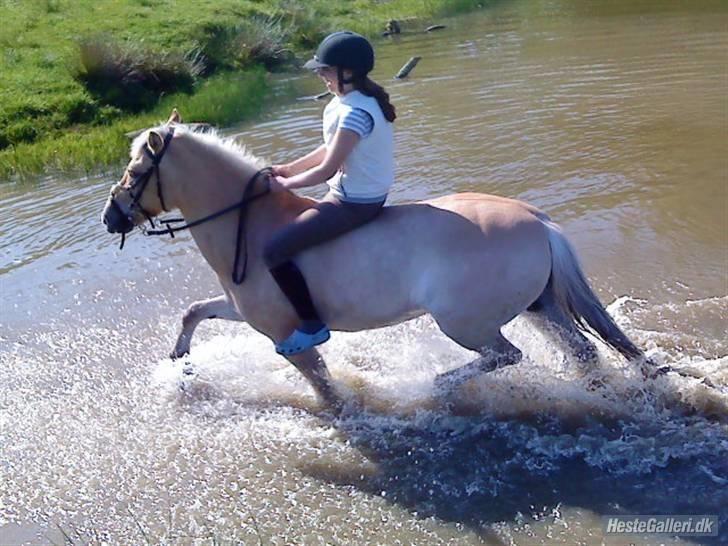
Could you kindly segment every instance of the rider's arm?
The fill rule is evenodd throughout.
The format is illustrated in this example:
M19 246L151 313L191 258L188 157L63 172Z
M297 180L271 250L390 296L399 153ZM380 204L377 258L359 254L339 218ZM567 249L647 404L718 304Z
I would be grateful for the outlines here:
M273 168L275 174L286 177L292 176L308 170L321 164L324 159L326 151L326 145L322 144L316 149L302 157L289 163L282 165L275 165Z
M285 187L289 189L299 188L317 185L326 181L330 178L337 172L360 139L359 135L354 131L347 129L338 129L333 138L330 147L324 147L324 157L320 164L292 177L279 179L279 182Z

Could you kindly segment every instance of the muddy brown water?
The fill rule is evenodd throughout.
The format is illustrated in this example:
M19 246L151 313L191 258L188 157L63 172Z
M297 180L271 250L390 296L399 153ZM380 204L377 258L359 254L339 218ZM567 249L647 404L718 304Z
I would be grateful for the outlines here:
M575 365L558 348L517 319L505 331L527 354L522 364L470 382L450 408L440 407L430 394L434 374L468 362L474 356L450 343L427 318L372 332L336 335L322 350L336 376L360 403L336 421L320 408L307 384L273 352L269 342L242 325L211 322L200 327L190 359L200 374L180 389L182 363L167 360L183 309L196 299L217 294L216 282L187 235L164 241L131 236L123 253L98 222L103 201L118 171L81 179L48 177L31 184L0 183L0 409L0 544L64 542L64 533L77 543L138 544L142 543L349 544L556 544L728 542L728 323L728 5L722 2L551 0L516 0L446 21L446 30L379 43L376 78L386 84L397 107L397 182L390 199L394 203L468 189L510 196L536 203L560 223L575 244L596 290L625 330L655 359L709 378L719 387L711 390L695 380L669 376L646 388L629 366L602 347L603 389L588 390ZM319 143L321 102L296 101L276 109L262 121L230 129L256 153L277 162L293 158ZM721 537L604 537L600 516L612 514L720 514ZM389 79L412 54L424 57L408 80ZM311 76L295 76L302 95L318 93L321 85Z

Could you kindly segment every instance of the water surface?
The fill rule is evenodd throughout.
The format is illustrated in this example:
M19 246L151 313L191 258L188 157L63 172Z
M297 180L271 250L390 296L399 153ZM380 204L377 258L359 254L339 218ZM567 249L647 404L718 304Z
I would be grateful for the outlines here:
M527 355L521 364L469 383L453 406L445 409L431 397L434 374L468 362L475 356L449 342L428 319L360 334L338 334L322 349L335 375L360 403L336 421L317 405L311 389L265 340L244 325L211 322L201 327L190 359L200 374L180 391L181 363L167 360L183 310L194 300L218 294L219 288L187 235L168 241L131 236L123 253L99 223L99 213L116 172L80 179L51 177L30 185L0 184L0 363L0 543L62 543L64 531L76 540L128 544L226 541L283 544L601 544L601 515L618 513L719 513L723 535L713 542L728 542L728 410L728 304L728 70L728 7L722 2L551 0L516 0L448 21L446 30L379 43L376 78L386 84L398 109L395 203L472 189L523 199L544 209L561 224L577 248L595 288L623 328L655 359L709 378L724 389L709 389L696 380L669 376L646 388L630 367L603 347L601 369L607 386L594 392L561 350L517 319L505 332ZM287 161L319 145L322 103L298 100L271 113L266 119L229 131L271 162ZM408 81L389 80L411 55L424 57ZM321 91L314 77L299 78L302 96ZM632 537L610 543L678 541L668 537Z

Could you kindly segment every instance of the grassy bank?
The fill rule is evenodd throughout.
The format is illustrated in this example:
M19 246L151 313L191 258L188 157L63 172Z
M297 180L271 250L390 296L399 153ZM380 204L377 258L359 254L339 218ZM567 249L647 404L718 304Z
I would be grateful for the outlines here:
M87 170L119 161L126 154L128 142L123 133L156 123L167 116L172 105L180 107L187 119L225 126L257 114L264 106L269 89L265 72L291 69L330 31L347 27L372 37L379 35L389 19L420 19L419 27L447 14L477 8L488 0L358 0L334 2L327 0L25 0L0 0L0 74L0 181L52 169Z

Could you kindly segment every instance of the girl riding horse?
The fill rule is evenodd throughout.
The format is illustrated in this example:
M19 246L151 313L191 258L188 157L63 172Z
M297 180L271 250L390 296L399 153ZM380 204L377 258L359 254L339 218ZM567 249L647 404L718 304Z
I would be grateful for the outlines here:
M318 73L334 97L325 109L323 116L323 143L315 150L293 162L273 167L278 189L291 189L312 186L327 182L329 190L324 199L312 208L301 213L293 222L274 233L264 250L263 257L272 276L295 310L302 323L284 340L276 344L278 354L291 355L305 351L328 340L330 336L329 329L320 318L304 278L293 259L301 251L334 238L372 220L381 210L394 179L393 138L392 123L397 116L387 93L367 76L374 66L374 54L371 44L363 37L352 32L343 31L331 34L322 41L314 57L303 66Z

